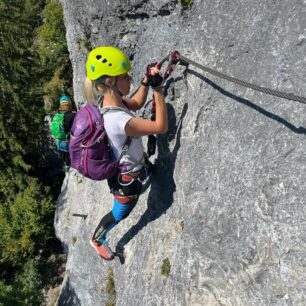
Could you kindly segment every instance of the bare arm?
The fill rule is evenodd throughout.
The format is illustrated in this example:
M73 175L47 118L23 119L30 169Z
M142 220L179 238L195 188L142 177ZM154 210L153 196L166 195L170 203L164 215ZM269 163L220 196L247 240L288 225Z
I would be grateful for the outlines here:
M124 98L124 101L128 104L129 108L130 109L134 111L141 109L144 104L146 101L149 89L149 86L140 85L140 86L136 93L134 97L130 99L131 98ZM143 80L143 82L147 83L147 77L145 76Z
M137 118L133 118L129 120L125 127L125 131L127 136L141 136L155 134L162 134L167 132L168 128L167 110L164 96L162 91L154 91L156 111L156 117L155 121L152 121L144 119Z

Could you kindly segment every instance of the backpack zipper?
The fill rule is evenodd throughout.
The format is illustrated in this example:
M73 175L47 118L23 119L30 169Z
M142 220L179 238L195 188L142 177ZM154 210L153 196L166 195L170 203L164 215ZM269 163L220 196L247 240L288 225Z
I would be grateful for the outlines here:
M88 148L90 145L90 141L91 139L87 142L86 143L86 147L85 149L83 163L85 175L88 175L88 169L87 165L88 161ZM89 112L86 108L84 108L89 119L91 132L93 131L93 124L92 119ZM87 145L88 144L89 142L89 145Z

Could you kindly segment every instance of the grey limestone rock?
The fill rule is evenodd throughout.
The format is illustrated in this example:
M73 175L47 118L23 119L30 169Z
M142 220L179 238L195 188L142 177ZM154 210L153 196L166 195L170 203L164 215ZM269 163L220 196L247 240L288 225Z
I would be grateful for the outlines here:
M55 220L56 234L66 247L68 254L67 270L58 305L106 305L110 298L106 288L109 267L113 270L116 293L116 306L196 305L306 305L306 252L305 241L306 221L306 126L305 105L250 90L209 75L194 67L179 66L167 83L167 97L169 121L169 133L158 137L158 151L153 158L156 168L151 187L141 198L131 215L110 232L110 245L122 256L110 262L103 261L89 245L89 238L100 219L112 206L112 197L105 182L95 182L85 178L71 170L66 176L58 203ZM131 57L136 88L148 63L162 58L172 50L177 49L186 57L224 73L259 85L305 96L306 62L306 2L299 0L258 1L250 0L240 1L194 0L190 8L183 8L179 1L161 0L100 1L86 0L60 0L63 6L68 45L74 73L75 102L83 103L82 84L85 74L85 63L88 46L113 45L122 48ZM161 275L162 261L168 257L171 267L168 277ZM87 218L72 217L73 213L88 214Z

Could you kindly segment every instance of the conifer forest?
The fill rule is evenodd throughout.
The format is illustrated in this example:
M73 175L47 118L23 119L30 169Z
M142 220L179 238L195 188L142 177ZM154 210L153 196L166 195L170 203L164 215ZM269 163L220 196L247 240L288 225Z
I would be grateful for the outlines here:
M45 122L45 118L55 106L60 94L71 94L72 76L65 36L62 7L57 0L0 0L0 79L0 224L0 305L43 305L42 288L49 282L47 258L51 253L56 240L53 231L53 219L56 199L63 177L61 159L53 150ZM43 100L51 101L55 104L47 107Z

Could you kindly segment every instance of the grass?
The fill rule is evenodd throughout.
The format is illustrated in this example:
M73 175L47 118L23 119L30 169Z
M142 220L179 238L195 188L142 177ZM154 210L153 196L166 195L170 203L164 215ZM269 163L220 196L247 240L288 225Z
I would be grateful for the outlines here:
M72 244L74 245L76 243L77 239L76 235L75 237L74 235L72 238Z
M92 49L90 39L88 37L84 37L80 42L79 45L82 50L85 50L90 51Z
M79 176L77 176L77 183L79 184L83 184L84 182L84 181L83 177Z
M168 278L170 273L171 268L171 264L169 258L165 258L163 261L163 263L161 269L161 275L163 275L163 276Z
M108 301L105 305L106 306L115 306L116 304L116 293L114 277L113 270L110 268L109 268L107 277L106 286L106 292L108 295L109 300Z
M181 5L183 8L188 8L192 6L193 1L191 0L178 0L178 1Z

